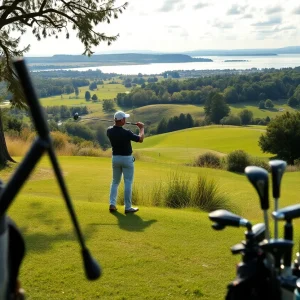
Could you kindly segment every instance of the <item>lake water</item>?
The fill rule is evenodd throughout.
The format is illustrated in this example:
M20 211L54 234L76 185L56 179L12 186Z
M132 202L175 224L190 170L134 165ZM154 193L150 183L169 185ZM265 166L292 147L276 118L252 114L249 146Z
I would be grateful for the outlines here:
M136 75L140 73L147 75L154 74L159 74L166 71L183 70L214 70L218 69L222 70L227 69L240 69L242 70L254 68L260 69L267 68L273 68L278 69L290 67L293 68L300 65L300 54L283 54L285 55L267 56L200 56L204 58L209 58L213 60L213 62L200 62L178 63L161 63L142 65L128 65L106 66L75 68L71 69L81 71L100 69L103 73L113 73L129 75ZM241 62L233 61L232 60L246 60ZM226 60L230 60L232 61L227 63Z

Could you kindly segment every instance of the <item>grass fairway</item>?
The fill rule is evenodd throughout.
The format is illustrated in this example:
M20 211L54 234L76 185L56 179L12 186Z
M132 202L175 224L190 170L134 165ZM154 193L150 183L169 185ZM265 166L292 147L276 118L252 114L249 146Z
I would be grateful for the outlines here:
M240 261L240 256L232 256L229 247L244 239L244 229L228 228L220 232L212 229L207 213L194 209L181 209L157 208L139 204L140 210L136 215L125 215L121 205L117 214L108 213L108 196L111 177L111 158L81 157L63 157L59 158L65 180L89 248L103 268L103 276L95 282L88 282L85 278L78 244L64 203L48 158L43 158L8 212L20 227L26 240L27 254L22 266L20 278L29 300L50 299L121 299L162 299L205 299L213 300L224 299L227 284L235 277L235 264ZM146 138L143 144L133 144L137 157L135 164L135 185L142 197L149 197L155 183L167 184L170 172L180 172L193 183L199 174L218 181L220 192L228 196L230 203L238 208L240 214L254 223L263 222L263 217L256 192L245 176L221 170L191 167L184 164L192 159L190 153L211 150L224 154L236 149L243 149L253 156L268 157L259 151L257 140L263 129L259 127L247 127L243 128L211 126L166 134ZM300 172L290 172L283 175L280 207L297 203L300 190ZM15 168L0 170L0 178L7 182ZM300 237L299 227L300 221L294 221L295 241ZM279 228L282 235L283 222ZM15 157L16 161L21 161L21 157ZM270 206L273 210L273 200Z
M88 86L79 88L79 94L77 99L75 93L67 95L66 94L57 96L49 97L45 98L41 98L41 104L44 106L57 106L64 105L71 106L84 105L88 105L89 107L93 107L97 104L99 105L99 103L93 103L92 101L87 102L85 99L85 92L88 91L90 92L91 96L96 94L99 100L110 99L114 99L118 93L124 93L129 91L130 89L125 88L122 84L110 84L106 83L102 85L98 85L98 89L93 91L89 90ZM101 105L102 108L102 102Z
M244 229L227 229L221 232L213 231L207 213L196 210L157 208L141 206L139 214L126 216L120 205L118 214L109 214L107 200L110 179L110 158L71 157L60 157L59 160L63 168L66 181L89 248L104 270L101 279L91 283L85 279L78 245L64 204L49 166L48 159L42 159L35 173L23 188L22 192L10 209L9 213L17 222L25 236L27 248L27 256L22 266L21 279L29 299L179 299L223 299L227 283L234 278L235 265L241 258L231 255L229 247L243 239ZM199 172L219 181L222 191L230 196L230 200L239 206L242 215L255 222L262 222L262 214L259 208L257 196L253 188L244 176L218 170L184 167L180 168L187 176L196 177ZM136 181L143 190L151 188L151 182L165 180L170 170L169 165L136 161ZM284 174L281 206L295 203L300 190L298 173ZM6 182L9 174L0 172L0 176L4 175ZM300 236L296 230L296 237Z
M180 162L190 162L201 153L208 151L213 151L221 154L225 154L238 149L241 149L254 156L261 157L270 157L270 154L263 153L258 145L259 138L264 131L263 127L255 127L257 126L247 127L207 126L188 129L165 134L157 135L152 137L146 138L142 144L138 144L134 147L145 155L159 161Z

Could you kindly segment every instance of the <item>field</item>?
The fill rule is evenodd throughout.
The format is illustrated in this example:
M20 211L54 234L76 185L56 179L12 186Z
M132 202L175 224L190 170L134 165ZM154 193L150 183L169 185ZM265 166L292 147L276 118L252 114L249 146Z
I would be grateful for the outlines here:
M115 99L118 93L123 93L130 92L130 89L125 88L121 83L115 84L110 84L109 81L105 81L103 85L99 85L97 90L93 91L90 91L91 95L96 94L100 102L85 101L85 93L88 89L88 86L79 88L80 92L77 98L74 93L69 95L57 96L46 98L42 98L41 102L43 106L58 106L62 105L73 106L87 106L90 112L89 117L112 118L112 113L104 112L102 108L102 101L105 99ZM185 114L190 113L194 120L200 121L204 119L204 109L203 105L194 105L188 104L184 105L165 104L153 105L143 107L126 109L131 115L130 121L134 122L139 121L146 123L149 130L155 129L163 117L167 120L171 117L178 116L182 113ZM258 109L258 103L253 103L234 104L230 105L231 113L238 114L243 109L248 109L252 111L254 118L263 118L270 117L271 119L288 111L294 111L294 109L288 106L285 100L280 101L274 101L274 108L270 109ZM121 108L116 105L116 109L123 109ZM114 81L120 81L117 77ZM96 121L88 121L89 124Z
M95 282L89 282L85 279L78 245L64 204L50 165L48 157L43 158L35 171L10 209L9 213L20 227L26 240L27 254L22 266L20 279L29 299L213 299L224 299L227 284L234 278L235 266L241 257L231 255L229 247L244 239L244 229L227 228L223 231L213 231L207 213L196 209L175 209L152 207L146 205L139 205L141 211L134 215L125 215L121 205L117 214L108 213L108 196L111 177L111 158L76 157L62 157L58 158L62 167L64 176L89 248L103 268L103 276ZM264 127L246 127L242 128L214 126L180 131L146 138L143 144L133 144L136 157L135 185L142 197L147 198L157 183L167 184L170 172L178 172L193 182L199 174L217 180L221 192L228 195L230 203L238 207L240 214L256 223L263 220L257 194L244 175L213 169L192 167L187 165L197 155L209 150L224 155L235 149L243 149L252 155L267 159L271 156L261 152L256 143ZM299 182L300 172L286 172L283 179L280 207L296 203L300 190ZM13 169L0 170L0 176L6 183L12 173ZM295 221L295 241L300 237L298 230L300 222ZM21 157L15 157L16 161L21 161Z

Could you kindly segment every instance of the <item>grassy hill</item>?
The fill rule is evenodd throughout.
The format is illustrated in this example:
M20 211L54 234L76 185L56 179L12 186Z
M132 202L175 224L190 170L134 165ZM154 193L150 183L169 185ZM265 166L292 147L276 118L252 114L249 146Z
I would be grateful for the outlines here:
M264 127L260 126L247 127L219 126L214 126L198 127L169 133L152 136L145 139L144 143L135 145L135 148L140 152L147 157L148 156L158 161L179 162L190 162L199 155L207 151L218 152L221 156L235 150L239 149L258 157L270 157L270 154L263 153L258 145L259 138L264 131Z
M234 278L236 263L240 261L240 257L231 255L229 248L244 239L244 229L227 228L223 231L213 231L207 213L196 209L174 209L148 206L146 200L151 197L153 188L159 183L167 185L172 171L181 174L193 184L199 174L217 181L220 193L227 195L231 204L238 208L240 214L254 223L262 222L263 218L256 192L244 175L236 174L222 170L193 167L186 165L196 155L205 151L214 151L223 155L235 149L243 149L252 155L268 158L269 156L262 153L257 145L258 138L263 131L263 127L233 127L211 126L179 131L146 138L143 144L133 144L134 152L137 156L134 188L139 191L140 198L145 199L140 206L140 211L135 215L125 215L122 206L118 205L119 210L117 214L109 214L108 209L109 188L111 179L111 161L109 157L59 157L65 179L89 248L104 270L101 279L90 283L85 279L79 248L48 158L44 157L8 212L20 227L26 240L27 254L22 266L20 278L29 299L179 299L224 299L227 284ZM280 207L297 203L300 190L299 182L300 172L289 172L283 175L281 198L279 202ZM6 183L12 173L13 169L0 170L0 176ZM300 236L299 227L300 221L295 220L295 242ZM21 161L21 157L15 157L16 161ZM269 206L273 209L273 200ZM280 233L284 230L281 224Z
M97 90L90 91L91 95L96 94L100 102L85 101L85 93L88 89L88 86L80 88L78 97L74 94L44 98L40 99L43 106L58 106L62 105L73 106L87 106L90 112L89 117L110 118L111 120L114 112L104 112L102 108L102 101L105 99L115 99L118 93L123 93L130 92L130 88L125 88L121 83L115 84L110 84L109 81L105 81L103 85L99 85ZM134 108L126 109L131 115L130 121L141 121L147 124L149 130L156 128L160 121L164 118L167 120L174 116L178 116L182 113L185 114L190 113L195 121L200 121L204 119L204 109L203 105L195 105L161 104ZM230 105L231 113L237 114L244 109L252 110L254 118L263 118L270 117L271 119L288 111L292 112L296 110L287 105L285 100L280 101L273 101L275 106L271 109L258 109L258 103L253 102L249 103L235 104ZM116 109L124 109L116 105ZM88 121L90 124L98 121ZM115 79L116 81L121 80Z
M234 278L235 266L240 257L230 255L229 247L243 239L243 229L227 229L222 232L213 231L206 212L186 208L181 210L140 206L140 212L135 215L125 215L120 205L118 214L113 215L108 212L108 194L111 170L110 158L72 157L58 157L89 248L103 268L103 278L94 282L88 282L85 278L78 246L67 212L51 170L48 159L44 158L10 209L9 213L20 227L26 239L27 255L22 267L21 280L29 299L199 299L223 299L227 283ZM219 182L221 191L229 195L231 201L239 207L241 214L254 222L262 222L262 213L259 207L258 198L253 188L244 176L220 170L179 166L175 168L193 180L199 173L215 179ZM163 163L151 163L137 160L136 165L135 185L146 193L152 188L155 182L166 180L170 171L174 171L174 165ZM285 174L283 179L282 198L279 207L295 203L299 193L299 172ZM6 182L10 173L0 171L0 177L4 173ZM295 230L296 239L300 234ZM297 220L294 228L300 224Z

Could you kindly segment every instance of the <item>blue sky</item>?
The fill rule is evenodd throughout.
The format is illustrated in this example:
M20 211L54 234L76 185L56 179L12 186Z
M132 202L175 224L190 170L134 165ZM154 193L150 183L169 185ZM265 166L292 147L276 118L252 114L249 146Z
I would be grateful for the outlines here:
M177 52L202 49L234 49L257 48L275 48L300 45L300 2L291 0L280 1L268 0L150 0L129 0L129 5L127 9L117 20L112 20L111 24L98 26L99 31L114 35L119 34L120 38L109 47L104 44L94 49L97 54L112 50L148 50L164 52ZM83 53L83 47L76 39L76 34L72 31L69 41L62 36L57 40L52 38L37 42L31 34L25 34L21 41L22 45L31 43L31 50L27 55L79 54ZM126 2L117 0L117 5Z

